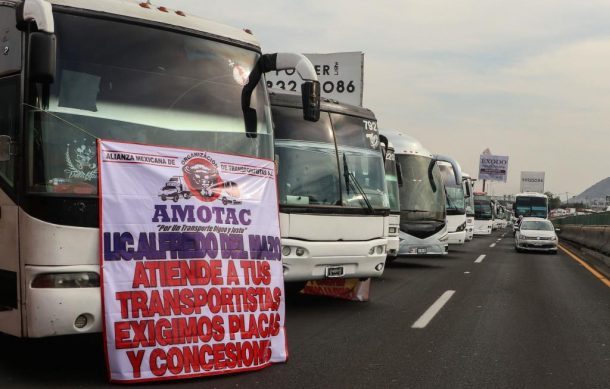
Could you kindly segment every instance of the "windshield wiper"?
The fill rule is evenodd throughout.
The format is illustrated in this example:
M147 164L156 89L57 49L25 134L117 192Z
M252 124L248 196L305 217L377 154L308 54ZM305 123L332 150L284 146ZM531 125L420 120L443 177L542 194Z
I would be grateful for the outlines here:
M401 209L401 211L408 212L412 212L417 213L415 212L424 213L430 212L425 210L411 209Z
M347 161L346 155L347 154L343 153L344 177L345 177L347 194L349 194L349 188L351 185L352 190L357 189L353 192L359 192L366 205L368 209L372 214L373 208L366 194L353 173L349 169Z

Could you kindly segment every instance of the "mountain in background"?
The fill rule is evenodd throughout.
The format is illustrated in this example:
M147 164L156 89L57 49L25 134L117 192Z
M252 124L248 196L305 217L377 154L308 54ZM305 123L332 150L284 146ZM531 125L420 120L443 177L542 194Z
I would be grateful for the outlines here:
M595 184L570 200L571 202L576 201L578 202L597 199L601 199L605 200L606 196L610 196L610 177L608 177Z

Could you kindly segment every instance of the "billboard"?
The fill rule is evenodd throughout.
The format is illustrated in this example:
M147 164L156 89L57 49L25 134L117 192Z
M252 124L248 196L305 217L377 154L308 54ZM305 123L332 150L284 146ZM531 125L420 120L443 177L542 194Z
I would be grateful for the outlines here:
M98 141L98 153L100 172L100 250L105 349L110 380L114 382L143 382L257 370L276 362L284 362L287 357L284 317L283 274L274 161L198 150L105 141Z
M480 180L497 181L506 183L507 179L508 164L509 156L502 156L487 154L481 154L480 156L479 173L478 177Z
M310 60L314 66L320 82L321 95L327 98L358 106L362 106L363 96L363 77L364 55L362 52L343 52L339 53L317 54L303 54ZM268 87L296 92L300 93L300 86L302 81L294 69L269 72L265 75Z
M523 192L533 192L544 193L545 172L523 171L521 172L520 191Z

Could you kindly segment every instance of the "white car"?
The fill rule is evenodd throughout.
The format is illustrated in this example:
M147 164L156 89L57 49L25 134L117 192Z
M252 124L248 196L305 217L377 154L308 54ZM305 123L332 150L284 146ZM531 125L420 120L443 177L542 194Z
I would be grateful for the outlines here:
M554 226L550 221L542 218L527 217L522 219L520 224L516 231L515 238L515 250L518 251L526 250L537 251L541 251L557 253L557 246L558 240Z

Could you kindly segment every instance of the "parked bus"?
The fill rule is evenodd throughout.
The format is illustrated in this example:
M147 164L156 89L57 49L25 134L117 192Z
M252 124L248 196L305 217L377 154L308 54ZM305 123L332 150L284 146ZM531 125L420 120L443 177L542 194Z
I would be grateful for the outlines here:
M475 208L475 218L474 235L490 235L494 228L495 210L491 198L484 193L475 192L474 200Z
M415 139L399 131L386 129L383 133L394 146L395 150L397 165L402 176L402 185L399 190L400 210L400 229L399 233L400 241L399 255L445 255L448 250L448 239L445 203L446 199L440 171L437 164L438 160ZM461 175L458 167L454 165L454 172L457 183L461 181Z
M466 228L467 224L465 195L462 180L456 182L453 166L459 167L458 163L454 161L453 165L447 162L438 162L438 164L444 184L446 200L447 223L448 237L448 244L453 245L463 245L466 240ZM447 156L442 158L449 159ZM436 158L440 158L438 155Z
M465 197L466 209L466 241L472 240L474 236L475 214L474 191L474 183L477 179L473 179L470 175L466 173L462 173L463 181L463 188Z
M386 139L383 140L387 143L385 163L385 173L388 190L388 194L390 210L388 229L387 261L391 262L397 258L399 247L399 238L398 233L400 226L400 214L399 191L399 187L402 186L402 177L397 168L394 146Z
M319 104L319 86L313 65L300 54L262 55L257 40L247 32L148 4L123 1L40 0L10 1L0 1L5 51L0 63L0 268L0 332L23 337L38 337L101 331L98 182L96 140L100 138L203 149L273 159L273 134L268 95L261 73L273 70L294 68L306 82L302 86L308 104L305 115L315 121Z
M285 281L304 281L328 278L358 278L379 277L383 273L387 253L388 217L390 213L383 158L376 118L371 110L325 99L321 103L320 119L315 123L302 120L301 97L287 92L273 91L271 95L272 112L275 130L275 158L278 165L278 184L281 234Z
M538 217L547 219L549 210L548 207L548 198L545 194L533 192L526 192L515 195L515 202L513 206L514 215L517 219L521 216L526 217Z

